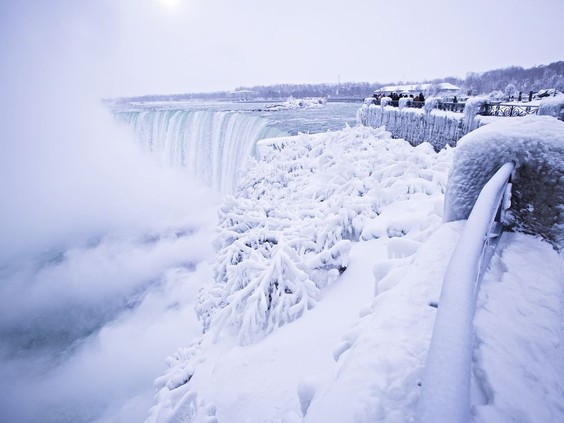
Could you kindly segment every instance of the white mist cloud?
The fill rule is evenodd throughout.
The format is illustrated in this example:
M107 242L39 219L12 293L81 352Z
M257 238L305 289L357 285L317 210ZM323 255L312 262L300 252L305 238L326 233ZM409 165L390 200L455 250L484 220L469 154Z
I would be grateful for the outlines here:
M0 242L0 421L35 422L90 421L97 418L118 421L139 421L152 403L152 380L163 371L165 357L199 333L192 308L197 288L212 275L206 265L197 265L211 256L210 237L218 196L196 184L186 173L163 168L156 159L140 151L129 129L118 125L99 100L105 89L115 83L114 43L120 36L121 12L107 2L25 1L0 4Z
M82 421L121 422L143 421L153 401L153 380L165 371L166 366L164 358L199 335L199 326L193 311L197 290L210 276L210 268L203 263L193 272L180 268L172 268L163 274L159 288L148 291L134 310L122 312L117 319L108 323L98 332L66 351L62 351L53 359L44 362L45 356L35 355L6 359L0 369L0 386L3 394L0 400L2 421L19 422L78 422Z
M95 30L103 11L107 9L109 20L117 19L115 10L102 7L79 8L72 2L55 1L48 7L42 2L23 1L29 7L2 11L8 23L2 33L4 52L0 76L3 97L0 107L0 225L0 258L12 257L25 250L45 248L56 241L68 240L72 233L82 236L106 230L111 227L143 225L158 218L160 222L206 205L206 201L195 203L190 198L202 190L185 175L160 168L153 159L141 153L126 128L120 128L100 102L100 92L112 77L112 72L104 73L107 58L103 51L111 51L111 42L107 39L98 40ZM20 19L19 26L7 18Z

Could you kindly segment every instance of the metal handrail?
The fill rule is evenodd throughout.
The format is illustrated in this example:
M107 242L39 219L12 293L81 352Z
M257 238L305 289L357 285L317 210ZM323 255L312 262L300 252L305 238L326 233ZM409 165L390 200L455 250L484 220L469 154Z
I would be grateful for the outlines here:
M432 337L423 378L421 395L417 407L417 423L459 423L468 422L470 418L470 389L474 312L481 278L491 259L501 232L504 211L508 208L508 197L510 193L510 177L516 165L511 162L503 165L482 189L463 230L461 237L450 259L444 279Z
M503 116L505 117L522 116L538 114L539 105L534 104L532 105L520 103L491 102L490 102L483 105L482 109L479 113L480 115L489 116Z

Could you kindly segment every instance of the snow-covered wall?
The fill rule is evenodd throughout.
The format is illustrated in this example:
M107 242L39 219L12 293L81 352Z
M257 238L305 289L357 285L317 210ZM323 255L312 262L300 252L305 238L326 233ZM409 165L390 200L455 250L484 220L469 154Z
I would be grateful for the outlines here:
M506 227L529 234L540 235L560 249L564 246L564 124L553 117L543 116L528 116L500 120L477 129L461 139L456 150L445 196L445 207L444 216L445 222L467 219L482 187L505 162L513 161L516 165L512 180L511 206L507 215Z
M385 126L387 131L391 132L393 137L407 140L410 144L415 146L428 141L437 151L448 145L455 146L458 140L468 132L468 127L465 122L463 114L437 110L430 110L411 108L400 108L370 104L364 104L357 113L357 121L365 126L376 127Z

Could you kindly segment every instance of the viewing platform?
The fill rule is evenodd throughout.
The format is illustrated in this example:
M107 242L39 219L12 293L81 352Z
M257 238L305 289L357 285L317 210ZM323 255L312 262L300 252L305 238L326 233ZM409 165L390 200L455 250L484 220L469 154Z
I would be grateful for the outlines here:
M512 117L519 116L534 115L538 113L539 105L535 103L529 103L523 102L519 103L491 101L487 102L482 105L478 114L484 116L489 116ZM439 110L463 113L465 106L465 102L442 101L438 101L435 108ZM415 108L423 108L426 102L422 101L408 100L402 107ZM368 104L381 105L381 99L371 98L367 98ZM387 105L394 107L399 107L400 100L392 100L387 102Z

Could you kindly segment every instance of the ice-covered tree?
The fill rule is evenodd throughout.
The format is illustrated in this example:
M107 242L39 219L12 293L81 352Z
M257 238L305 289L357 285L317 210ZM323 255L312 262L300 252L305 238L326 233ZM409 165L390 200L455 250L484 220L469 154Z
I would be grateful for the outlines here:
M517 90L514 84L512 82L505 87L504 92L505 96L507 99L511 99L513 97L517 94Z

